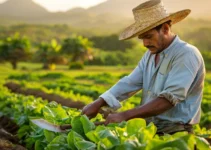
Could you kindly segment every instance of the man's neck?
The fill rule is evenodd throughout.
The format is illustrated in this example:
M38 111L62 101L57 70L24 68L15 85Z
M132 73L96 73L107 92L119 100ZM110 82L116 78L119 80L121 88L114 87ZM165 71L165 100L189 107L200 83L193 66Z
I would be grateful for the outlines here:
M174 33L171 33L169 36L169 38L167 38L166 43L164 49L168 48L171 44L172 43L176 36Z

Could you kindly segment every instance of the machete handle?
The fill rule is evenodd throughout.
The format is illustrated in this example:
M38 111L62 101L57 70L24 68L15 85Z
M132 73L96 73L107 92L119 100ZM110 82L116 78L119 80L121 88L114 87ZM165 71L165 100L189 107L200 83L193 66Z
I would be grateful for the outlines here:
M73 127L69 124L63 124L65 125L60 125L60 129L64 130L69 129L71 129Z
M105 125L105 121L100 121L102 122L94 122L94 123L96 126L101 125Z

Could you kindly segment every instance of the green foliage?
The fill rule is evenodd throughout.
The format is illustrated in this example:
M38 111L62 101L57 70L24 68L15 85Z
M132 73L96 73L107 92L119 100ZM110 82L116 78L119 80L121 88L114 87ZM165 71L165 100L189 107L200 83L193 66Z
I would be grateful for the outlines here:
M145 128L146 127L146 123L144 119L132 119L134 120L130 120L128 121L126 126L127 132L129 135L133 135L133 134L138 132L140 129L141 128Z
M69 77L66 76L62 73L47 73L38 77L40 77L40 79L55 79L53 80L58 79L64 79Z
M205 63L206 70L211 70L211 62L210 64L211 60L211 51L203 51L201 52L204 59Z
M81 62L71 62L69 66L69 69L84 69L84 64Z
M8 76L8 79L15 80L21 80L34 81L38 81L39 79L39 78L36 74L32 74L31 73L27 74L15 74Z
M95 49L93 52L93 59L89 61L86 62L86 64L91 65L105 65L109 66L120 65L125 65L123 66L129 65L133 65L138 63L139 62L146 51L146 47L145 49L142 44L136 44L136 46L131 48L124 51L119 51L117 50L112 52L108 51L106 51Z
M94 123L89 120L87 116L83 115L80 117L81 124L82 122L84 132L85 134L95 129L95 127Z
M49 69L54 70L55 68L54 64L61 64L65 63L65 59L59 54L61 47L55 39L52 39L50 43L41 42L38 46L38 50L36 51L35 56L36 61L40 62L40 60L43 64L43 68L45 69Z
M0 61L7 61L11 63L13 67L13 69L15 69L17 68L17 64L20 60L21 61L28 59L30 56L30 44L29 40L25 37L20 37L19 34L16 34L11 37L7 37L7 38L0 42Z
M210 40L211 27L203 27L199 28L195 30L191 31L187 33L185 33L184 38L188 40L187 41L194 45L198 47L198 48L201 52L206 51L211 51L211 38Z
M107 84L113 83L113 80L116 78L114 77L109 73L100 73L102 74L92 75L85 75L77 76L76 79L81 79L92 80L96 83Z
M83 63L85 61L83 60L90 59L92 57L91 52L91 48L93 44L88 39L81 36L74 35L69 38L64 39L62 45L62 49L61 53L66 54L71 56L71 60L72 62L76 62L78 61Z
M19 137L27 147L29 149L35 149L37 150L42 149L51 150L58 149L65 150L71 149L75 150L80 149L120 149L151 150L164 149L166 150L193 149L195 144L198 149L210 149L210 146L205 139L200 137L183 132L177 133L173 135L168 135L160 136L156 135L156 127L153 123L147 124L144 119L139 118L131 120L127 122L117 123L110 124L106 126L102 125L96 127L93 122L95 120L101 121L103 120L102 116L98 116L92 120L90 120L85 116L83 116L79 110L64 107L54 102L49 103L40 99L35 98L31 96L15 95L0 86L0 105L1 113L15 119L13 120L21 126L18 132ZM72 129L64 133L56 133L44 130L35 125L30 122L30 118L43 118L55 124L72 124ZM70 83L74 83L72 80L60 79L58 83L67 83L65 87ZM204 138L205 134L210 132L198 128L196 132L203 133ZM99 76L110 78L112 78L112 74L100 74ZM98 76L86 76L93 79ZM205 110L203 111L209 112L209 110ZM29 80L28 84L30 84Z
M128 41L121 41L119 40L119 36L116 34L111 34L113 35L103 36L96 36L90 37L90 40L94 43L94 47L100 49L107 51L112 51L112 52L121 50L121 51L125 52L127 49L131 49L130 48L135 46L136 42L132 40Z
M36 81L43 80L62 79L68 78L68 77L61 73L48 73L41 75L40 75L33 73L29 73L25 74L13 74L9 75L7 79L15 80L24 81L24 80L27 81Z

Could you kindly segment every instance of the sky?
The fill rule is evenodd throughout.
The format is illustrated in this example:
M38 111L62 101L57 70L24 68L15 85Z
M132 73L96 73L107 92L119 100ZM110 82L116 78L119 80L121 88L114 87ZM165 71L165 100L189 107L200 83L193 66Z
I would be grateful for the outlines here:
M66 11L72 8L77 7L89 8L90 7L96 5L105 1L107 0L32 0L35 2L41 5L47 9L48 11L53 12L62 11ZM8 0L0 0L0 3L2 3Z

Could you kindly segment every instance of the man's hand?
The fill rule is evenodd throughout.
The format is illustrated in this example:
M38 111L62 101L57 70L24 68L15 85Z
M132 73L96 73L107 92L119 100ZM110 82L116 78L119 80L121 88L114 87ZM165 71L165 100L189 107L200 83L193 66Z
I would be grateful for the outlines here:
M133 109L128 110L120 113L111 114L110 113L106 119L105 125L109 124L110 123L118 123L123 121L127 121L134 118L145 118L155 116L160 114L172 108L173 106L168 100L164 98L158 97L150 102L141 106L137 107Z
M126 120L126 117L123 112L121 113L119 113L109 114L107 118L106 117L105 125L109 124L110 123L119 123Z
M96 116L99 111L101 107L107 105L105 101L101 98L99 98L90 104L86 106L82 109L82 114L85 114L87 117L92 118Z

